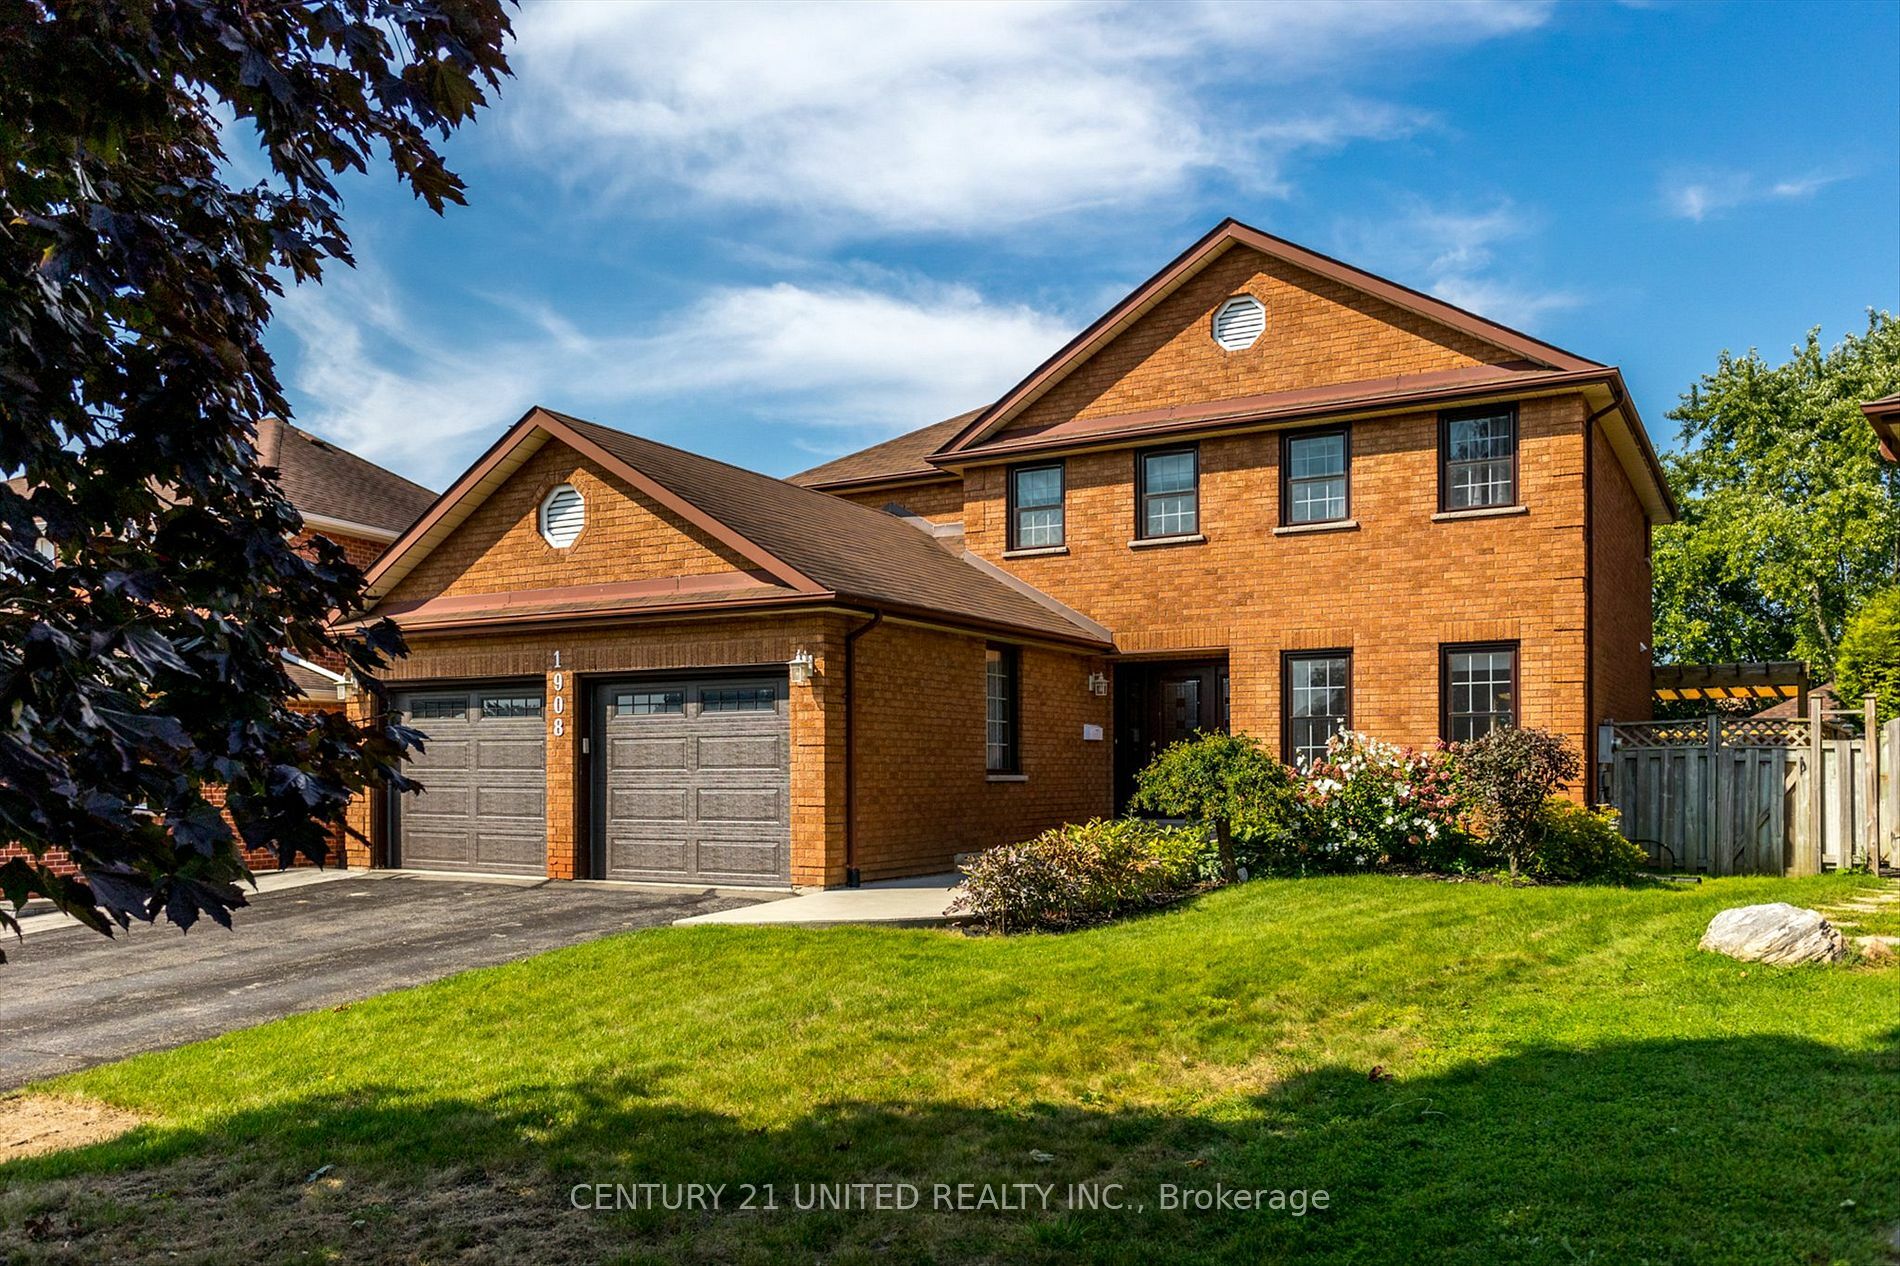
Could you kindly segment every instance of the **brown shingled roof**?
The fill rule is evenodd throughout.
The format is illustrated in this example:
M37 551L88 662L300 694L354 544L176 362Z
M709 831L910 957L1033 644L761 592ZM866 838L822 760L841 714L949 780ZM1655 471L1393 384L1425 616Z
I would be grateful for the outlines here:
M977 409L923 427L788 477L787 482L807 487L824 488L852 485L953 477L929 462L928 457L984 411Z
M369 572L370 594L382 596L506 477L492 477L522 444L539 442L539 433L573 447L754 561L771 592L752 601L854 602L899 614L1105 647L1112 640L1108 630L1013 578L947 550L925 532L882 512L834 496L546 409L533 409L404 534ZM600 612L621 613L628 605L623 596L603 601ZM642 598L639 607L655 614L674 604Z
M300 513L359 524L391 534L401 533L435 501L435 492L275 417L266 417L258 423L258 448L261 465L277 468L280 487Z

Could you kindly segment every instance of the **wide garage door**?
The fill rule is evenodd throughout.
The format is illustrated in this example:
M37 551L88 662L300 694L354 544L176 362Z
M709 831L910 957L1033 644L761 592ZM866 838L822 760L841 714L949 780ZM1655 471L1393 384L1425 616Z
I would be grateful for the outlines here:
M396 698L406 724L428 735L425 751L413 755L408 771L425 786L423 792L401 796L396 811L396 863L405 868L546 875L546 752L542 686L535 683L414 691Z
M596 873L611 879L778 885L789 881L789 708L784 675L770 677L631 682L603 686L599 694L596 814Z

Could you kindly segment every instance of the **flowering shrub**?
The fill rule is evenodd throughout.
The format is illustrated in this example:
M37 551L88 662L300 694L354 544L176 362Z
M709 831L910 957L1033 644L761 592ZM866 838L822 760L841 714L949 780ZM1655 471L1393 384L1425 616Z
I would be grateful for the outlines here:
M1209 870L1217 867L1206 830L1166 826L1134 819L1096 820L1054 828L1026 843L986 850L964 866L964 887L950 910L996 931L1063 930L1104 922L1115 915L1172 901L1195 889Z
M1306 770L1305 794L1311 813L1313 832L1308 863L1312 868L1349 870L1385 866L1456 869L1472 862L1470 835L1463 826L1464 813L1454 761L1446 750L1417 751L1349 730L1332 736L1324 755Z

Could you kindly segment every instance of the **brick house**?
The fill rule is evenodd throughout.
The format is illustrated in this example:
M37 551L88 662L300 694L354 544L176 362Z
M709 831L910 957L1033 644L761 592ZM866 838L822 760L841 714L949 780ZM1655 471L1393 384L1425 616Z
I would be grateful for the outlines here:
M293 541L298 544L320 534L339 544L356 566L367 567L433 501L436 494L403 477L279 419L268 416L258 422L256 440L259 465L277 470L280 487L304 520L305 528ZM285 655L285 671L302 695L292 706L305 710L345 708L357 687L341 670L342 662L316 663ZM267 850L246 849L246 861L253 869L276 868L276 855ZM43 860L57 871L69 873L74 868L62 850L51 850ZM0 861L24 853L17 845L0 845ZM22 478L9 481L16 492L27 494L31 487ZM334 837L338 856L342 853L343 833ZM221 789L212 799L220 804Z
M1661 470L1618 371L1230 220L1213 230L992 404L780 481L539 408L514 425L373 567L367 615L402 624L412 652L377 689L432 741L417 766L428 793L359 805L360 862L568 877L822 885L946 870L959 854L1118 807L1138 767L1164 744L1204 727L1255 732L1297 762L1345 725L1417 745L1510 722L1554 728L1586 750L1598 720L1646 718L1650 699L1649 529L1675 513Z

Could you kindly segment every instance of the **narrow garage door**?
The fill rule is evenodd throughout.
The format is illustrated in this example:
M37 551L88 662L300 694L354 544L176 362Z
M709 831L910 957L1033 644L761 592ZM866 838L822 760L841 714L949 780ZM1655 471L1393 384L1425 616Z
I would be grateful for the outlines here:
M600 689L598 712L596 873L612 879L778 885L789 881L789 712L785 676L612 684Z
M397 698L405 723L429 736L424 751L414 755L408 771L425 786L423 792L401 796L396 811L396 863L405 868L546 875L545 738L542 686L499 684L480 688L415 691Z

